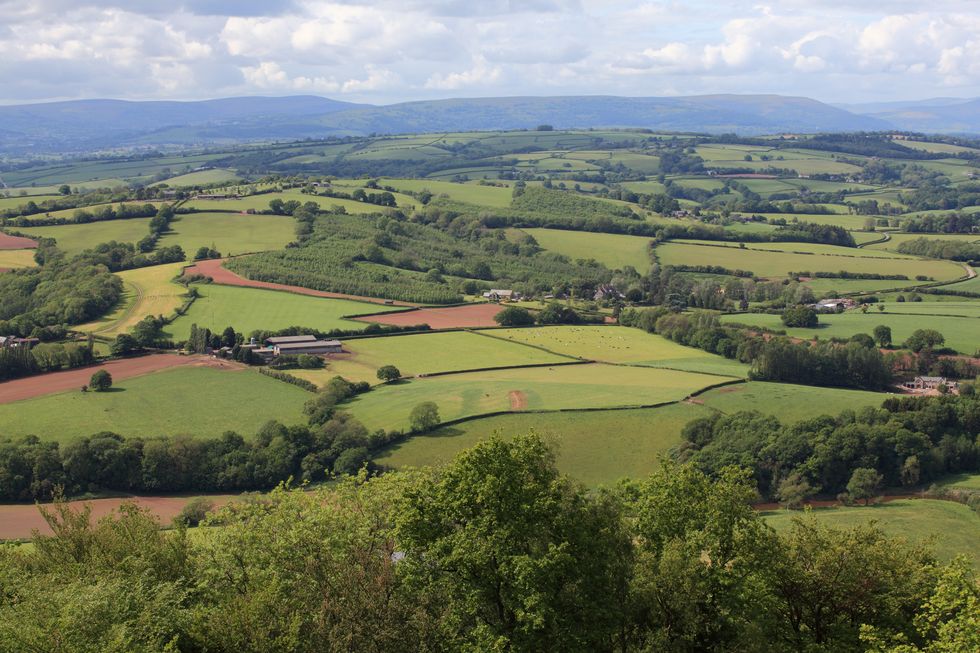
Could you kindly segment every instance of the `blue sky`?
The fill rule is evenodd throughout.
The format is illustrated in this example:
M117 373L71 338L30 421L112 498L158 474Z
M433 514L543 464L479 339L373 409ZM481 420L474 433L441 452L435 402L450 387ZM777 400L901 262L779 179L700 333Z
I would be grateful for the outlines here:
M606 94L646 96L712 93L769 93L804 95L831 102L870 102L942 96L980 97L980 2L959 0L908 1L782 0L778 2L743 2L596 0L377 0L235 0L119 0L104 2L81 0L0 0L0 103L103 97L134 99L196 99L237 95L315 94L352 101L386 103L417 99L467 96Z

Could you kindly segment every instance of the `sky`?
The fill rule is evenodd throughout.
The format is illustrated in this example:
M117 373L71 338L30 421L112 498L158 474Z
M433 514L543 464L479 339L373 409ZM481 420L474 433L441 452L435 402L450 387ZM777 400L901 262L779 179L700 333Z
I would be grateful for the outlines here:
M663 96L714 93L769 93L806 96L829 102L850 103L980 95L980 0L782 0L767 3L741 2L598 0L169 0L0 0L0 104L88 98L193 100L227 96L313 94L349 101L383 104L420 99L530 95L596 95Z

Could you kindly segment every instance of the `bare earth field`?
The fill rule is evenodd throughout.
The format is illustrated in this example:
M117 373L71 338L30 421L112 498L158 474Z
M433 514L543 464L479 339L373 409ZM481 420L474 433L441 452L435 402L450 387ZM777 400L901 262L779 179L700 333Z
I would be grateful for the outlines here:
M441 308L427 308L405 312L357 317L352 319L389 325L408 326L422 324L427 324L434 329L488 327L497 326L493 318L503 309L499 304L474 304L464 306Z
M214 283L226 285L284 291L293 293L327 298L349 299L380 304L385 303L383 299L316 290L302 287L247 279L223 267L224 259L212 259L198 262L186 268L184 274L189 276L199 274L211 277ZM392 304L398 306L416 306L407 302L393 301Z
M93 373L101 368L112 374L113 382L175 367L189 365L226 367L238 369L239 365L228 361L219 361L206 356L184 356L173 354L157 354L140 357L109 361L109 362L75 369L49 373L0 383L0 404L72 390L80 389L82 385L87 385Z
M72 508L79 509L86 505L91 506L93 523L115 511L124 503L129 502L136 503L140 508L147 509L165 525L169 525L173 519L193 497L189 496L141 496L139 497L107 498L71 502ZM53 533L35 504L6 504L0 506L0 540L25 539L30 538L35 529L45 536ZM214 503L215 507L219 507L237 498L237 495L209 495L208 498Z
M0 250L30 249L37 247L37 242L29 238L9 235L5 233L0 232Z

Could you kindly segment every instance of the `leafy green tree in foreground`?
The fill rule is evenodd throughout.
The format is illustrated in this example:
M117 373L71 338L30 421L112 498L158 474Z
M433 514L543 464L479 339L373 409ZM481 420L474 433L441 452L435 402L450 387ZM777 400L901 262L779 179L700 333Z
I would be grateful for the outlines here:
M892 346L892 330L886 325L879 325L874 328L873 335L875 341L879 347L888 348Z
M788 327L807 328L812 328L817 326L818 322L818 317L815 310L806 306L799 305L786 309L782 314L781 318L784 325Z
M98 370L90 377L89 387L96 392L103 392L109 390L112 385L112 378L110 373L105 370Z

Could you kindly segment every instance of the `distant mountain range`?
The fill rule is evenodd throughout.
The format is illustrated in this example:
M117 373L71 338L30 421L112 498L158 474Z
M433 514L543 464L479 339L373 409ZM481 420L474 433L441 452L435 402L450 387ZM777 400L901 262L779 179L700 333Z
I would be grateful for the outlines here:
M370 134L517 129L549 124L557 128L641 127L655 130L753 135L788 132L877 131L895 129L934 132L980 133L980 100L937 99L918 102L833 106L807 98L772 95L708 95L679 97L628 97L606 96L477 98L409 102L383 106L348 103L314 96L246 97L190 102L156 101L85 100L0 107L0 153L80 151L120 147L213 144Z

